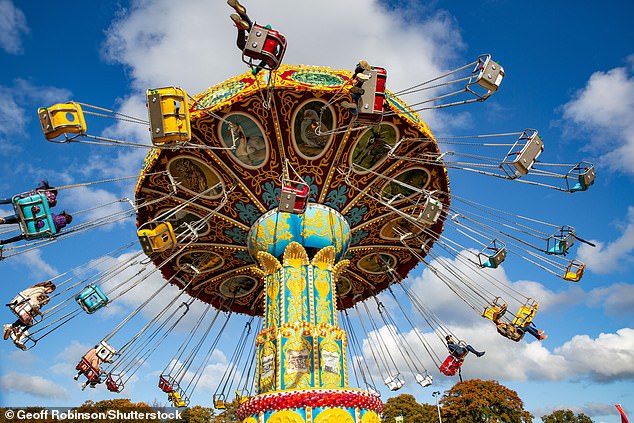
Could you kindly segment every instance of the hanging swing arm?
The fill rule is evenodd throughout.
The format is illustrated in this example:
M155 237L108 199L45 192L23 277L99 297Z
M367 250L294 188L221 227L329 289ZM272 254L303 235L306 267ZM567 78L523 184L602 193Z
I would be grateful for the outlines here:
M415 334L423 346L423 347L434 363L435 367L439 367L442 362L441 358L436 353L431 346L431 345L423 336L418 330L405 310L401 302L397 299L390 285L388 289L393 298L401 311L407 322L409 323ZM399 284L403 290L404 289L401 282ZM425 369L426 373L428 371Z

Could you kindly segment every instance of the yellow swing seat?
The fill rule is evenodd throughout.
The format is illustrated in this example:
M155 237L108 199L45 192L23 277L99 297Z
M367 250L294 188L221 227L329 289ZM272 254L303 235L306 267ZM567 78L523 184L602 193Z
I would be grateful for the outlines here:
M71 101L72 102L56 104L47 108L46 107L37 109L40 122L44 135L47 140L52 140L63 134L84 134L87 128L83 112L80 105Z
M494 322L498 321L507 311L507 304L501 301L501 297L496 297L492 303L484 309L482 316Z
M162 145L179 142L187 142L191 140L191 126L189 109L187 101L187 93L183 89L176 87L163 87L165 88L151 89L147 91L147 104L151 136L154 145Z
M533 301L531 301L520 307L520 308L516 314L512 324L520 327L524 327L531 323L534 317L539 306L539 304Z
M152 229L146 228L140 228L138 231L138 235L143 251L148 255L157 252L162 252L176 245L176 237L174 231L170 222L161 222Z
M221 394L214 394L213 397L213 404L215 409L219 409L223 410L226 409L226 404L225 395Z
M168 400L172 402L172 404L176 407L184 407L188 404L183 400L179 392L177 391L172 391L168 393Z
M585 268L585 263L576 261L572 261L566 269L563 279L567 281L576 282L580 280L583 275Z

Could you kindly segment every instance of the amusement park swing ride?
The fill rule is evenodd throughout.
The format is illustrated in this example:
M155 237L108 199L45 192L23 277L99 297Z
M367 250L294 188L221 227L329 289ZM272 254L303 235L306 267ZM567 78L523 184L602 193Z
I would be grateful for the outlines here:
M282 64L287 39L274 29L253 24L242 57L250 69L193 96L177 86L147 89L148 120L73 101L40 108L37 112L47 141L149 148L145 145L89 134L90 119L113 118L149 127L152 144L137 179L134 199L120 199L127 209L56 232L44 192L15 195L13 202L26 243L3 247L2 259L123 219L136 217L137 238L85 266L67 271L53 279L58 289L40 315L30 299L18 296L9 307L26 326L9 334L18 347L29 349L74 318L94 314L159 273L165 282L95 345L96 361L83 357L76 366L87 387L103 383L109 391L120 392L150 356L184 321L193 303L204 305L159 376L158 387L176 407L186 407L231 318L247 320L212 400L218 410L237 400L240 420L246 422L378 422L382 410L379 383L395 392L410 382L429 387L438 370L444 376L457 375L468 351L460 340L457 349L438 351L436 336L443 344L449 335L459 340L404 280L419 263L423 264L476 313L494 323L500 334L516 342L532 330L539 302L522 294L490 272L509 258L523 260L567 281L578 282L586 266L565 256L578 238L576 229L510 213L450 194L448 169L456 169L570 193L586 191L595 181L593 163L550 164L537 160L546 156L544 143L536 129L468 137L436 138L417 112L484 101L497 92L504 77L504 68L486 53L462 67L398 92L389 91L388 67L366 66L356 109L341 107L342 100L350 100L357 74L325 67ZM167 306L146 323L131 339L121 341L116 334L169 286L178 288ZM398 321L407 323L417 339L412 343L399 330ZM432 92L430 99L407 104L403 97ZM385 307L381 298L392 299L396 307ZM108 181L57 187L61 190ZM122 257L112 265L104 266L110 257ZM423 334L421 322L430 329Z

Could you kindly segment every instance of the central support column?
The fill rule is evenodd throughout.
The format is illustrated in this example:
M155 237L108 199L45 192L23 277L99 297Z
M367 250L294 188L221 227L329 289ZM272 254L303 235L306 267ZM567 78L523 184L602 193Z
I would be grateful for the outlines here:
M258 252L258 259L265 273L266 300L264 329L260 333L256 341L257 355L257 392L262 393L279 390L314 388L342 388L347 386L347 368L345 359L346 333L337 326L335 283L340 273L349 263L345 259L334 265L335 251L333 247L327 247L319 251L310 262L303 247L297 243L291 243L285 250L283 264L267 252Z
M248 237L249 252L259 263L264 275L264 327L256 339L256 363L255 386L257 394L239 405L238 416L245 423L378 423L382 405L379 397L366 391L348 388L348 377L346 361L346 333L337 325L336 282L350 261L343 259L351 240L351 232L346 218L337 211L325 205L309 203L304 213L299 214L287 213L274 209L262 215L251 227ZM311 260L308 256L307 250L316 252Z

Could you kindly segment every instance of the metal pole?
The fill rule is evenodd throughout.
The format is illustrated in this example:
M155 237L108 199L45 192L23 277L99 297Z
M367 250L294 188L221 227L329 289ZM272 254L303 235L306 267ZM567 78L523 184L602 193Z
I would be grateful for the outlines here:
M436 399L437 410L438 412L439 423L442 423L442 421L439 404L438 397L440 395L440 391L434 391L432 394Z

